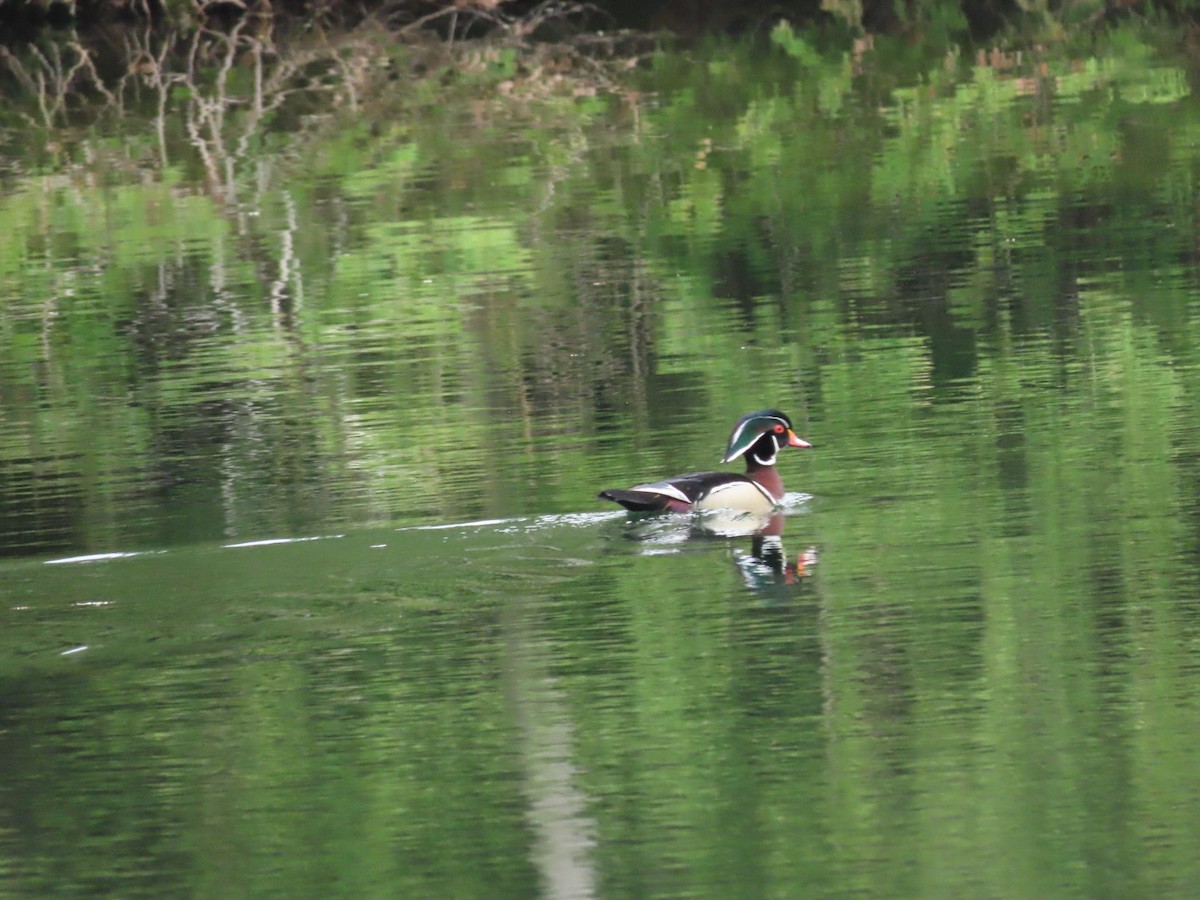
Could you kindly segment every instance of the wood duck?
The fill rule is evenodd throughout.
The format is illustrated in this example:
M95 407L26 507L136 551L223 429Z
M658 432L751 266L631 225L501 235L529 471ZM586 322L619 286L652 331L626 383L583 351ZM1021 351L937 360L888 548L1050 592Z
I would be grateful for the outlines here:
M702 472L679 475L656 482L636 485L626 490L608 489L599 493L598 498L611 500L633 512L684 512L709 509L732 509L761 513L770 511L780 504L785 493L782 480L775 467L777 452L785 446L807 448L812 446L794 433L790 419L779 410L769 409L742 415L731 433L723 463L729 463L745 455L746 474L723 472Z

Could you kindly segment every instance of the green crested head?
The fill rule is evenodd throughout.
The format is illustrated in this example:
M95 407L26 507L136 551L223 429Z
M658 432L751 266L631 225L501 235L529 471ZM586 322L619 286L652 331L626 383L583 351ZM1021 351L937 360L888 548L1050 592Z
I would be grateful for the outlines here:
M791 421L783 412L775 409L768 409L746 414L739 419L730 436L723 463L732 462L753 449L751 457L758 465L773 465L778 450L784 446L807 447L812 446L794 434Z

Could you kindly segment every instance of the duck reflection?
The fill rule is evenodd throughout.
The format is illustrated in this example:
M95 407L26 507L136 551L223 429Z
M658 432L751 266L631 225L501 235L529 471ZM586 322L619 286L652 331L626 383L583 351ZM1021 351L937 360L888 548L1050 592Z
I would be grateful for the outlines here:
M817 562L817 548L812 546L790 558L784 547L783 539L786 517L781 511L776 511L759 524L758 528L750 533L750 549L748 553L739 548L734 550L734 561L747 587L757 590L797 584L804 578L810 575Z
M761 514L724 510L710 510L689 515L632 514L625 524L625 536L644 545L645 554L677 553L685 544L717 540L730 544L733 560L746 586L756 591L773 590L802 584L804 579L812 574L818 558L817 547L811 546L791 556L784 546L783 535L788 517L783 509Z

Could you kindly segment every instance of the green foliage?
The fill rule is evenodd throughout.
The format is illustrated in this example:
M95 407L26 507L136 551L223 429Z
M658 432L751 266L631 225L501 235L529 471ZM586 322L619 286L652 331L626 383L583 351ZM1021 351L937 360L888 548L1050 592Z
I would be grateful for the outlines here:
M796 32L791 23L785 20L780 20L772 30L770 34L771 42L782 49L786 53L804 67L813 67L821 64L821 57L817 50L811 46L804 36Z
M647 18L626 5L569 3L524 8L502 3L385 3L375 0L356 5L328 2L310 5L292 0L250 0L246 4L203 0L8 0L0 5L0 23L25 35L68 23L87 30L114 21L160 24L169 29L192 33L211 28L260 28L265 21L293 32L319 32L334 26L349 30L371 20L388 21L401 41L415 45L445 42L450 49L468 39L488 36L531 46L530 39L570 41L583 31L589 44L605 46L611 36L589 28L646 28ZM1036 40L1064 41L1126 21L1133 9L1141 21L1175 22L1195 20L1197 0L1163 0L1134 7L1120 0L873 0L827 0L779 5L756 0L749 3L708 4L702 17L684 3L665 4L658 10L659 24L664 21L691 36L698 28L720 33L741 29L746 19L764 23L783 13L790 18L772 28L772 40L791 54L804 52L791 27L827 29L845 34L910 35L930 44L970 37L990 42L1015 26ZM465 66L460 55L453 69L470 81L485 71L487 76L512 77L521 70L520 53L511 47L498 53L486 46Z
M99 489L110 505L171 477L163 450L213 432L232 440L242 464L263 472L265 491L286 491L297 476L330 485L309 508L286 506L300 520L337 508L352 521L404 515L470 516L509 509L568 508L588 500L591 484L543 485L532 494L497 481L494 494L456 491L453 471L501 472L483 433L469 432L430 461L438 436L407 437L418 422L478 418L484 386L492 404L525 411L503 434L516 442L517 471L553 466L565 451L542 433L557 431L558 403L591 421L596 393L635 398L652 359L665 377L692 383L700 399L738 393L746 364L775 391L800 391L799 372L809 370L845 323L871 322L930 336L935 371L962 366L953 336L995 329L998 309L1013 309L1023 330L1061 321L1061 269L1083 241L1110 254L1120 272L1143 271L1127 255L1149 252L1170 273L1189 250L1186 228L1139 230L1139 221L1185 221L1190 195L1190 124L1178 114L1190 82L1185 69L1155 56L1148 36L1114 33L1109 52L1086 58L946 53L933 67L898 70L889 45L819 53L808 38L781 24L771 38L782 54L727 48L702 67L663 57L654 72L659 98L617 139L603 137L623 119L620 104L519 96L495 80L490 98L459 107L417 91L380 96L370 114L333 129L292 132L285 106L264 117L241 99L257 82L239 67L223 79L205 70L188 93L163 96L172 114L147 128L99 121L82 144L61 133L63 161L94 155L99 192L84 190L63 164L45 161L46 174L14 179L0 202L8 227L0 241L8 392L60 411L54 454L32 450L40 407L16 405L3 452L13 461L38 457L64 481L87 485L89 472L113 473ZM97 412L123 422L127 391L153 398L119 440L72 447L70 421L83 396L99 393ZM266 456L236 436L249 424L310 450ZM703 325L730 312L729 283L737 289L757 351L747 357L745 331ZM1180 299L1154 307L1139 289L1133 301L1140 317L1185 320ZM178 128L221 100L224 83L223 131ZM1067 222L1080 205L1106 211L1086 238ZM328 92L321 82L287 94L292 109L311 107ZM271 508L251 492L244 501L252 529ZM98 512L86 527L121 530L121 517ZM393 399L415 393L422 413L405 417ZM704 375L698 359L739 360L738 365ZM581 242L578 260L566 265L554 250ZM313 374L309 351L339 362ZM661 455L626 461L634 471L667 458ZM743 411L732 403L712 411L722 421ZM643 273L633 286L619 271L626 264ZM483 81L448 86L472 95ZM280 416L289 404L304 411L300 419Z
M21 896L176 895L533 896L542 887L528 848L564 829L541 828L546 773L569 773L553 799L576 801L597 894L639 896L1181 896L1197 882L1196 491L1200 457L1195 181L1200 130L1190 92L1197 73L1153 32L1115 31L1091 50L933 52L881 41L834 49L781 25L772 43L663 54L608 95L588 80L524 87L503 55L443 84L391 72L385 93L280 51L258 107L252 54L222 82L215 52L184 92L170 85L126 107L70 108L3 137L12 159L0 178L0 530L8 556L0 627L5 775L2 888ZM786 547L818 550L816 568L779 601L745 589L730 544L591 518L545 518L595 509L597 488L714 464L730 421L770 402L786 409L818 450L782 460L789 487L815 496L787 525ZM45 566L46 554L175 548L105 565ZM204 542L345 531L351 538L227 551ZM449 524L489 516L501 525L363 533L367 524ZM364 56L321 52L353 74ZM10 96L6 123L37 108ZM79 640L97 656L59 656Z

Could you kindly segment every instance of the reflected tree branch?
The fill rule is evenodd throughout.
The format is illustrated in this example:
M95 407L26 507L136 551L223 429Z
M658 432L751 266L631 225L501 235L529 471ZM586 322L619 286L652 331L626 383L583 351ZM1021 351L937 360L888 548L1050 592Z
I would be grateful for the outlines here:
M48 130L60 125L68 124L66 111L69 101L82 90L91 89L101 95L108 104L116 106L116 98L103 83L88 51L76 40L70 40L63 44L50 44L47 51L36 45L29 45L28 54L37 65L30 70L8 47L0 46L0 58L18 82L36 101L39 117L35 118L24 112L18 113L32 124ZM75 59L68 64L63 51L70 51Z
M270 307L277 327L282 325L285 315L285 301L288 286L292 279L294 269L298 275L298 266L294 250L295 236L298 228L295 203L291 192L284 191L283 198L287 212L287 223L281 234L281 243L278 275L271 285L269 292Z

